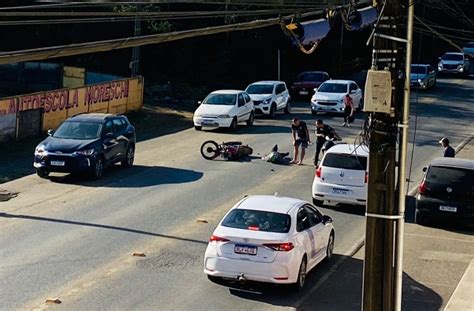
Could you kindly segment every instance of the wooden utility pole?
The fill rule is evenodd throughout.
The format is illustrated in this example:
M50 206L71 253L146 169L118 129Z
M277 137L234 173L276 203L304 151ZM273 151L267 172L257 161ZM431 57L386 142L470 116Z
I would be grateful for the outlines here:
M140 46L134 46L132 49L132 59L130 65L131 72L131 76L134 77L138 75L139 73L140 51ZM134 28L134 37L138 37L141 36L141 21L138 15L138 14L135 15ZM134 13L138 13L142 8L142 4L137 4L135 7L136 12Z
M378 7L381 17L378 21L373 38L373 55L372 70L385 70L390 72L392 84L391 110L389 114L377 112L372 112L369 117L369 126L365 129L370 137L370 148L368 194L366 216L366 233L362 309L366 311L395 310L395 257L396 251L395 246L396 222L401 218L396 207L396 156L398 128L398 119L400 115L403 100L404 74L404 61L406 44L403 19L406 14L400 0L385 0L386 2L374 0L374 4Z

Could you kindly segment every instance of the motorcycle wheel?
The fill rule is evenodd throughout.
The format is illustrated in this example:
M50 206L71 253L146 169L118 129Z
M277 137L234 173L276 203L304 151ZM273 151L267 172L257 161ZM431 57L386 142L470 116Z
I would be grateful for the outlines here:
M200 152L201 152L202 157L208 160L212 160L216 158L220 155L220 151L219 146L215 141L209 140L211 141L205 141L201 146Z

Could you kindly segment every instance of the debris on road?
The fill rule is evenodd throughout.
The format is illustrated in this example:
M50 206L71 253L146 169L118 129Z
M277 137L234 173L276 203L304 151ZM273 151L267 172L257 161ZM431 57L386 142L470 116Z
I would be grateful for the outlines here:
M204 219L198 219L197 222L200 223L208 223L208 221Z
M5 201L7 201L18 196L18 193L9 192L9 191L2 189L0 189L0 202Z
M49 298L45 300L45 303L57 304L61 304L63 302L58 298Z
M146 257L145 253L138 252L134 252L133 251L132 256L139 257Z

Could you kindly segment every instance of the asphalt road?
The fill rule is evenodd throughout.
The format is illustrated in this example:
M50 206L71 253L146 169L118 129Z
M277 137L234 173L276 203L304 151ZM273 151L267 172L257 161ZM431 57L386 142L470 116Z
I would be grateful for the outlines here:
M289 294L287 288L257 287L255 294L238 291L209 282L202 272L202 260L207 241L214 227L228 209L246 194L278 194L311 200L310 190L315 168L311 165L312 145L304 166L277 166L258 159L277 142L281 151L292 149L289 128L291 116L279 115L276 120L258 119L252 128L241 126L236 133L214 132L197 132L192 129L138 143L135 166L129 169L110 168L101 181L87 181L65 176L44 180L32 175L1 185L8 190L19 192L19 197L0 204L0 297L2 310L44 308L51 307L70 310L118 309L214 310L231 309L259 310L303 306L311 294L325 283L338 259L348 255L360 242L366 228L362 210L354 208L320 208L323 212L333 217L336 230L336 262L320 265L309 277L307 289L301 294ZM423 166L432 158L443 153L437 142L441 136L449 136L454 146L473 132L474 80L439 79L437 90L418 93L418 104L412 103L411 132L415 121L415 106L418 115L412 179L418 181ZM224 140L240 140L254 148L254 158L243 162L205 161L199 154L200 144L207 139ZM353 128L341 128L341 117L320 116L348 142L354 141L364 118L359 115ZM293 113L312 125L315 118L310 114L306 104L300 103ZM59 298L63 304L53 305L43 302L48 298ZM147 257L133 257L132 252L143 252Z

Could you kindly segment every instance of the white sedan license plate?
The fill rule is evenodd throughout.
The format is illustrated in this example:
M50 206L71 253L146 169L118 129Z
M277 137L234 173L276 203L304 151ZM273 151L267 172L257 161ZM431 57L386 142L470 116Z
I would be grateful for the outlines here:
M457 207L447 206L441 206L439 207L440 211L454 212L457 212Z
M302 95L308 95L309 94L308 91L300 91L299 94Z
M252 246L236 245L234 248L234 252L238 254L255 255L257 254L257 248Z
M342 189L333 188L333 192L334 194L338 194L347 195L348 194L348 190Z
M51 165L54 166L65 166L65 161L51 161Z

